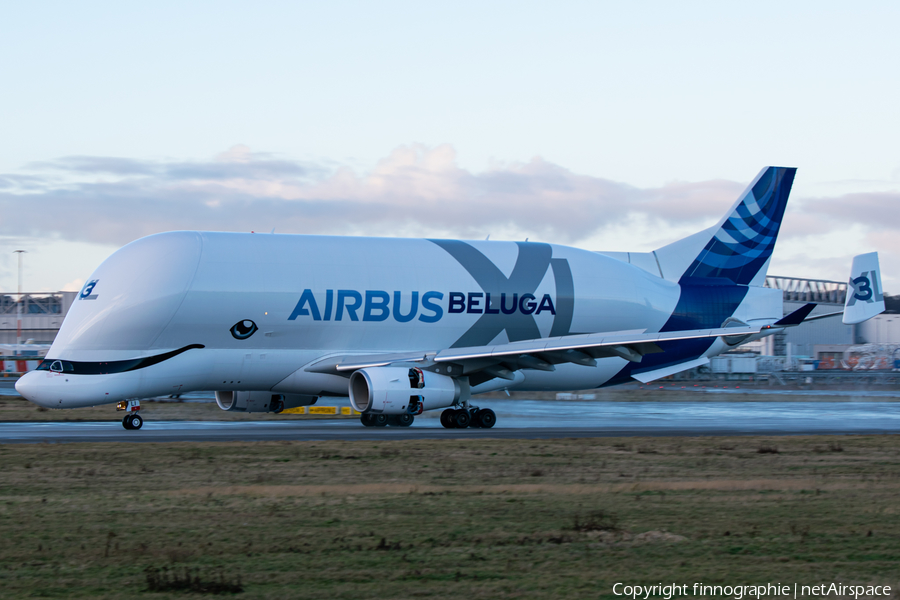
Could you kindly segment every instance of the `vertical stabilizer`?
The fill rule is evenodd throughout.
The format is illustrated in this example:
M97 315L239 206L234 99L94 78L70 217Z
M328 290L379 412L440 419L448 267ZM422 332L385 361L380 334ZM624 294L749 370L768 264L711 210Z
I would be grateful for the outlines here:
M877 252L854 256L846 296L844 312L842 320L844 324L856 324L861 323L881 313L885 310L884 296L881 290L881 280L878 256Z
M661 264L675 266L681 274L678 280L718 279L741 285L762 285L775 244L795 174L796 168L766 167L754 180L731 209L716 226L655 251ZM665 278L671 278L671 266Z

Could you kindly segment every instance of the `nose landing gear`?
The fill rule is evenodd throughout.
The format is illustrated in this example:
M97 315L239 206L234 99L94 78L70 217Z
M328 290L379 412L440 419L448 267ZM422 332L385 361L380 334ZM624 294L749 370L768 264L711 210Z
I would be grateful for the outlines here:
M136 430L141 428L143 424L143 418L137 413L141 408L139 399L126 401L118 402L116 406L116 411L127 411L125 416L123 417L122 424L126 430Z
M136 414L129 414L124 417L122 423L124 428L130 430L136 430L141 428L143 423L142 417Z

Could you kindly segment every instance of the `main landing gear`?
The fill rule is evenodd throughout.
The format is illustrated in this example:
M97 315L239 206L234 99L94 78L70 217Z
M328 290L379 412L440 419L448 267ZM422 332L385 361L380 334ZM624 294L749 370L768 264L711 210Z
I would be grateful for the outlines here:
M472 406L471 408L451 409L444 410L441 415L440 420L443 427L448 428L492 428L496 422L496 415L490 408L480 409Z
M141 428L143 424L143 419L138 413L141 408L139 400L131 400L127 401L118 402L116 406L117 411L127 411L122 421L123 427L127 430L136 430Z
M414 423L414 416L409 414L396 415L374 414L363 414L360 418L363 425L369 427L384 427L389 425L399 427L408 427Z
M440 418L441 425L446 428L492 428L496 422L496 415L490 408L480 409L476 407L449 409L442 411ZM408 427L414 423L414 416L409 414L391 415L366 413L360 416L361 423L367 427L384 427L388 426L401 427Z

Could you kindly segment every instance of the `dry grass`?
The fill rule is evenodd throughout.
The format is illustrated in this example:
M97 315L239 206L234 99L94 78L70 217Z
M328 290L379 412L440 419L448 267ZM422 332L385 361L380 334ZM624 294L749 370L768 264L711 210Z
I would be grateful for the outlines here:
M779 581L899 584L895 560L900 550L900 438L892 436L809 437L668 438L513 441L429 441L0 445L0 597L176 598L185 592L148 592L148 572L188 570L204 582L240 580L243 598L585 598L612 597L613 582L748 583ZM778 447L778 454L759 454L759 447Z

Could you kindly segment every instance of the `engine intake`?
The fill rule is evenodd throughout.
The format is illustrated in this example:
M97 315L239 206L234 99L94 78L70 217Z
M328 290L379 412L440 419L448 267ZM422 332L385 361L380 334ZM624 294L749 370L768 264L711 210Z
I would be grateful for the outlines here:
M420 414L424 411L452 406L468 391L468 384L447 376L434 373L417 368L395 367L374 367L357 370L350 376L349 389L350 402L354 409L362 413L407 414Z
M216 404L223 410L229 411L252 412L270 412L279 413L286 409L315 404L318 398L313 396L294 394L274 394L269 391L215 391Z

